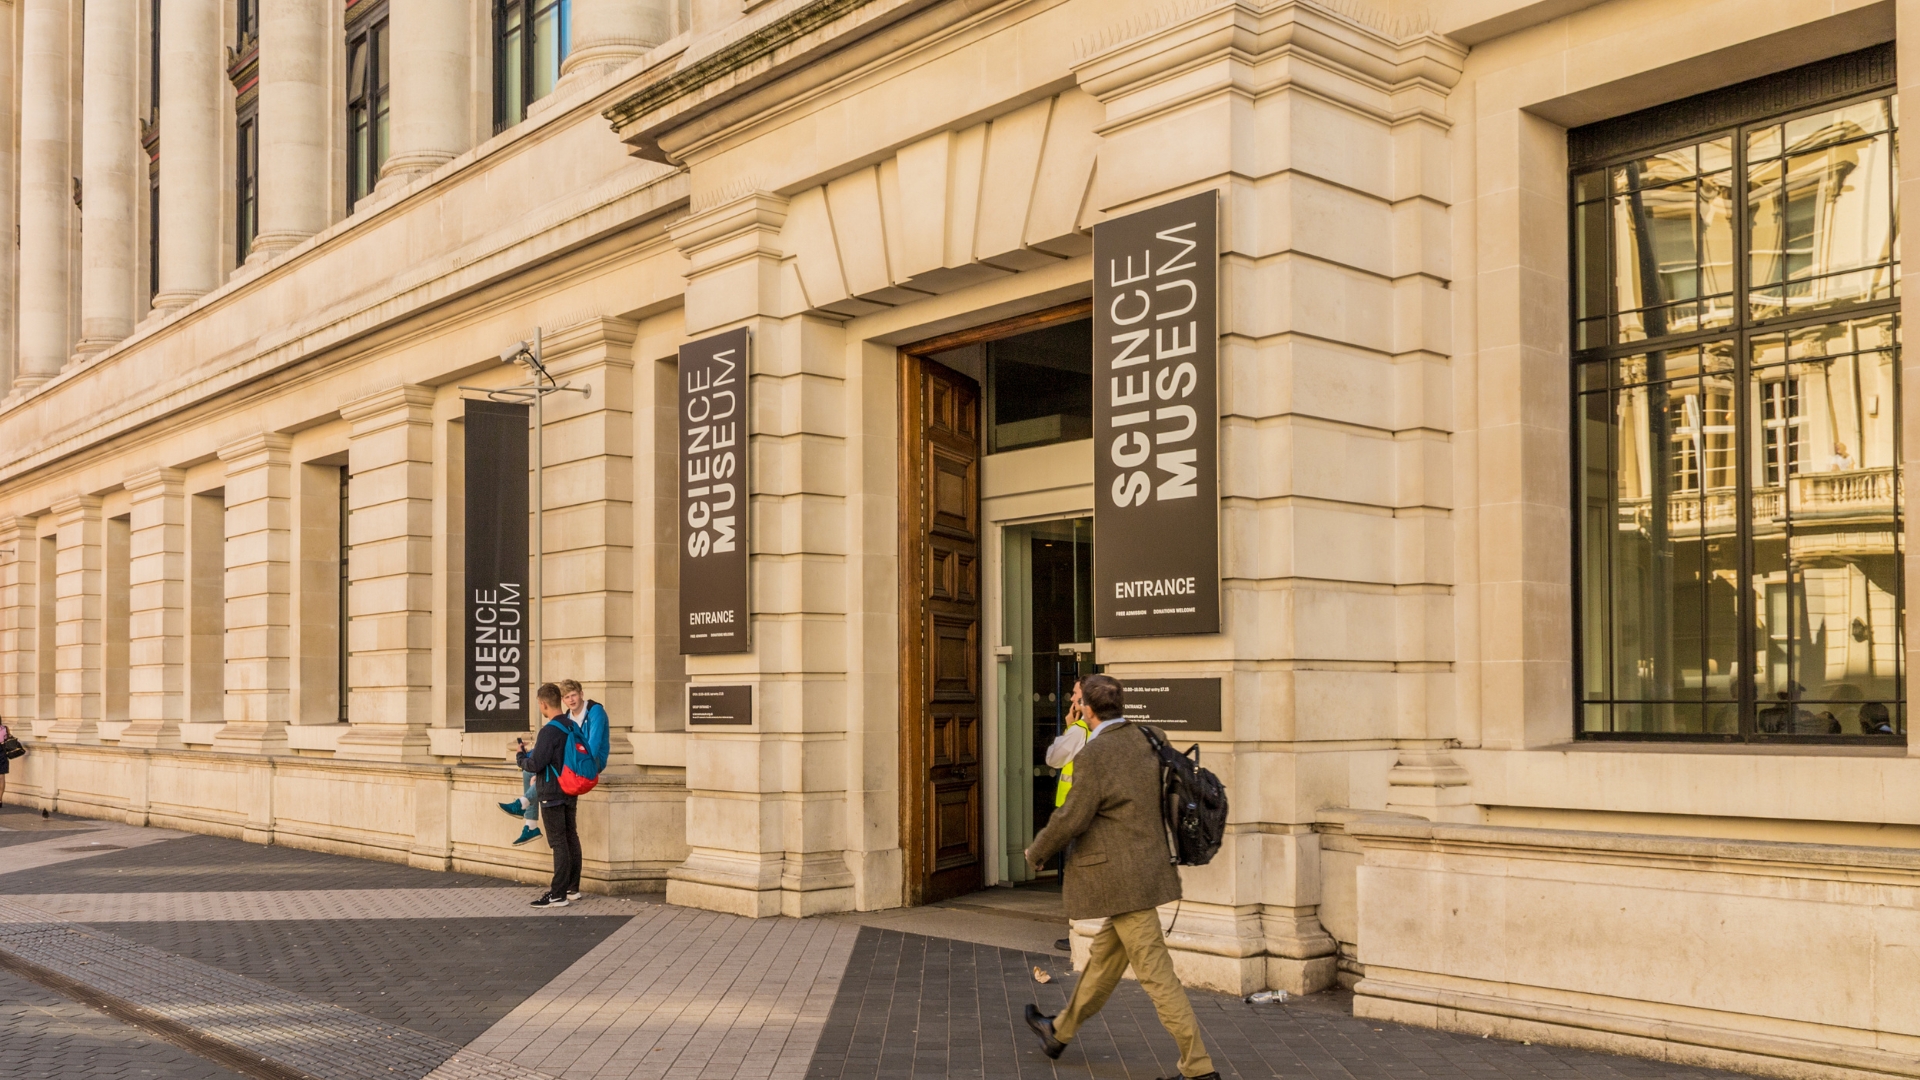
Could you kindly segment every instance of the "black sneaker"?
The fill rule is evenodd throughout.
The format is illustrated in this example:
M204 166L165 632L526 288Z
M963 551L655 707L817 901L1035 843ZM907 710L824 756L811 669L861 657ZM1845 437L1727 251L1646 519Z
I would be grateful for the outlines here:
M569 889L566 894L567 900L572 901L579 900L583 897L581 891L577 889Z
M1058 1059L1067 1046L1054 1037L1052 1017L1041 1013L1035 1005L1029 1003L1025 1008L1025 1022L1041 1038L1043 1051L1050 1059Z
M568 906L568 899L563 895L546 894L531 902L531 906L538 908L563 907Z
M1191 1077L1186 1077L1182 1074L1176 1073L1173 1077L1165 1078L1163 1080L1221 1080L1221 1074L1217 1071L1213 1071L1199 1076Z
M1056 940L1054 944L1055 951L1066 953L1071 953L1071 945L1069 937Z

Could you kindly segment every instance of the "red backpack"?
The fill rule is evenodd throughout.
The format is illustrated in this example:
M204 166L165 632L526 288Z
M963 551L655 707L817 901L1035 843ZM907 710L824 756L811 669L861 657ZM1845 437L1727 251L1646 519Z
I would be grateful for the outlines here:
M564 717L557 717L549 722L560 727L566 738L562 765L548 767L563 794L577 797L590 791L597 785L600 766L587 744L586 737L574 723Z

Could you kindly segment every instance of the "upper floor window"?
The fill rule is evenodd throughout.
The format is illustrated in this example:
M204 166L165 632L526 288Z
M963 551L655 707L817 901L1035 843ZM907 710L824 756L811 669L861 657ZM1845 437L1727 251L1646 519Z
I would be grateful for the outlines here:
M1805 69L1570 134L1578 595L1580 736L1817 741L1903 740L1903 489L1898 444L1899 261L1895 196L1897 107L1888 50L1825 61L1811 77Z
M239 264L246 262L259 229L259 161L260 139L258 92L259 82L259 0L236 0L236 43L230 54L228 76L235 89L235 262Z
M236 119L236 263L245 263L259 230L259 118L257 102Z
M524 119L531 103L549 93L559 78L560 67L570 50L570 0L494 0L495 130L499 131Z
M389 113L390 109L389 34L387 4L373 0L358 0L348 14L347 50L348 172L347 198L348 208L373 190L390 149Z

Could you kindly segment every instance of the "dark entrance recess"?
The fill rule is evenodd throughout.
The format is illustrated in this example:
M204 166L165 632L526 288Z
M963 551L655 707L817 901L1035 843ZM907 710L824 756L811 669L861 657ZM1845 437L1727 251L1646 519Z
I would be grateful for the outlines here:
M980 638L979 386L972 379L922 357L905 356L901 383L908 391L903 418L902 531L903 849L919 863L908 875L909 902L924 904L983 888Z
M980 502L981 455L1085 438L1091 409L1089 307L1085 301L904 348L901 365L901 833L908 904L929 903L979 890L987 881L985 820L984 695L988 693L982 645L981 547L986 533ZM1019 601L1010 597L1008 642L1021 642L1016 686L1032 682L1032 704L1005 718L1007 798L1002 800L1008 842L1024 843L1052 811L1053 771L1044 767L1044 750L1059 730L1077 670L1090 662L1091 519L1020 525L1007 531L1007 542L1021 545ZM1012 633L1013 607L1020 608L1020 630Z

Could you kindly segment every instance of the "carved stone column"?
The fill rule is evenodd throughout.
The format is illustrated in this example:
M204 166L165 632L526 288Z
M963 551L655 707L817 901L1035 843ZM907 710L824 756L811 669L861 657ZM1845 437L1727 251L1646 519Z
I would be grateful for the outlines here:
M382 187L433 171L471 146L470 22L471 6L466 0L404 0L391 6L392 78L391 153L382 167Z
M325 0L265 0L261 7L261 42L259 96L260 138L260 229L248 261L267 260L324 229L329 224L328 179L330 172L327 138L332 118L328 83L330 51L327 47L333 9Z
M16 391L40 385L58 373L71 353L71 281L74 235L71 54L71 0L23 0L21 16L23 43L21 71L19 251L21 265L31 270L19 275L19 342L13 385Z
M129 724L119 740L122 746L180 748L180 722L185 719L185 692L187 651L186 510L183 488L184 473L158 468L129 478L124 484L132 499L129 578Z
M138 22L136 0L88 0L84 7L83 180L81 275L81 336L75 350L78 357L94 356L129 336L134 326L135 300L136 165L143 160L135 130L137 65L134 41Z
M404 384L352 402L340 411L351 425L349 507L350 577L349 586L349 730L341 739L338 756L391 760L426 760L430 757L427 731L432 715L432 389Z
M670 0L573 0L571 50L562 65L563 81L612 69L640 56L671 36Z
M56 633L55 670L56 720L48 737L58 743L96 743L104 706L104 551L105 529L100 498L91 496L73 496L55 503L52 509L58 523L56 595Z
M220 0L169 0L161 6L160 116L163 141L160 192L160 282L152 307L158 312L180 307L220 286L222 279L222 196L225 165L222 132L233 120L225 73Z
M225 507L226 592L224 725L215 738L214 749L231 752L273 753L286 751L285 727L290 720L292 548L290 438L269 433L249 436L220 448L219 455L226 464Z

